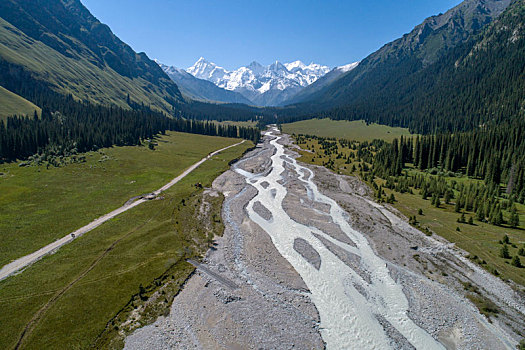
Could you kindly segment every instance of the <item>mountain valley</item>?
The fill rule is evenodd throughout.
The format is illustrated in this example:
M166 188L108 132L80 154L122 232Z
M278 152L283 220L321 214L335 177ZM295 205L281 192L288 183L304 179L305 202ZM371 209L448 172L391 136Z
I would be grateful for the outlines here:
M356 4L332 0L321 2L221 2L65 0L1 0L0 5L0 309L0 349L32 349L384 349L525 350L525 0L459 0L454 3L381 0Z

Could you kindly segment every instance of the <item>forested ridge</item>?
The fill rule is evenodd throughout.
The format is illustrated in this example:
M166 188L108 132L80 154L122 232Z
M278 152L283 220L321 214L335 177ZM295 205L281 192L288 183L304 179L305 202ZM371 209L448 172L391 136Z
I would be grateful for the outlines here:
M477 197L484 198L485 192L492 196L497 197L504 193L510 198L521 203L525 203L525 120L514 120L497 126L464 133L429 135L395 140L389 144L382 144L374 158L374 173L384 178L391 176L401 176L407 163L411 163L416 169L440 173L459 174L484 181L486 188L478 193ZM439 197L445 196L440 190Z
M517 0L512 2L503 13L463 42L448 50L431 62L426 63L415 54L406 54L393 55L381 62L380 69L371 68L364 74L359 66L345 77L334 84L324 97L329 101L341 106L325 111L320 111L323 101L319 100L321 106L309 116L328 117L338 120L363 120L394 126L406 127L422 136L397 140L390 144L377 144L378 152L374 155L373 173L384 178L392 177L397 187L423 186L418 181L411 179L410 185L404 185L403 175L405 166L409 163L419 170L440 173L453 173L484 181L484 188L475 190L477 200L499 202L489 198L498 198L505 190L507 198L524 203L525 199L525 29L525 0ZM298 112L305 106L296 105L297 114L281 118L284 122L305 118ZM356 79L349 85L344 85L356 74L362 74L364 78ZM447 191L436 190L434 196L443 199ZM370 63L365 59L363 66L370 67ZM466 201L469 208L474 204L470 201ZM428 189L440 187L427 185Z
M525 1L519 0L513 2L498 18L468 35L466 40L448 49L434 61L426 62L418 57L417 51L408 48L405 52L395 52L378 64L373 62L380 59L374 54L364 60L359 66L331 85L312 101L288 107L289 115L281 115L281 123L314 117L327 117L337 120L364 120L385 125L407 127L410 131L425 134L443 132L469 131L489 122L498 123L519 116L525 119L525 28ZM458 28L458 23L448 25L454 30Z

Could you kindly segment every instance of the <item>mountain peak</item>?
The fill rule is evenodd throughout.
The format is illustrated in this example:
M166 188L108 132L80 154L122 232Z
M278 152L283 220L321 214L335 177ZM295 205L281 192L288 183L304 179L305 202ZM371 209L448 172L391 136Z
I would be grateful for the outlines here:
M193 66L185 70L197 78L207 80L224 89L241 93L243 96L257 104L265 106L270 105L277 105L295 93L300 89L312 83L330 71L329 67L313 63L307 66L302 62L298 60L293 62L284 64L277 60L265 67L256 61L252 61L248 66L244 66L232 71L229 71L210 62L201 57Z
M336 69L344 73L348 72L348 71L352 70L359 65L360 62L358 61L359 62L355 62L345 65L336 67Z
M294 69L303 69L307 67L302 61L298 60L288 63L286 63L284 64L288 70L292 71ZM313 64L312 62L311 66Z
M287 70L287 69L282 63L277 60L275 62L271 64L268 68L271 70L277 71L280 70Z

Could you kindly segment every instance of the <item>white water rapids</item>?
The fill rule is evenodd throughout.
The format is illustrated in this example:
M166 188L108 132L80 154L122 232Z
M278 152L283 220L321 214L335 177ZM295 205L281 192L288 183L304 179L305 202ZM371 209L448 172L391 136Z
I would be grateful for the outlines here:
M410 319L407 314L409 305L401 286L390 275L385 261L374 253L367 240L362 234L351 228L345 218L346 214L335 201L321 193L313 181L313 173L284 154L284 146L278 143L279 138L275 129L268 135L276 137L269 143L277 149L271 160L272 171L266 176L253 174L236 168L238 173L246 177L247 182L256 188L258 193L247 205L248 217L268 233L278 251L293 267L301 276L311 293L311 298L320 314L321 335L326 343L328 349L387 349L393 347L393 343L379 321L378 316L387 321L417 349L445 349L442 345ZM340 242L316 228L303 225L291 219L284 209L282 204L288 189L279 183L285 170L283 158L298 175L312 200L330 206L330 215L334 223L355 243L356 247ZM313 233L321 236L339 247L361 257L361 267L371 276L369 281L364 279L329 250ZM321 256L321 263L319 271L294 250L294 241L298 238L306 240ZM272 213L272 219L266 220L254 210L253 205L258 201Z

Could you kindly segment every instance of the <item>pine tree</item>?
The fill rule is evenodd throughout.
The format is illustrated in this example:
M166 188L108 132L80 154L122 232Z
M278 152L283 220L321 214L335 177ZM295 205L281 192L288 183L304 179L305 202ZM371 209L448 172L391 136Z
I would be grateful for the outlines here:
M515 213L511 213L509 223L511 227L515 228L519 226L520 225L520 221L519 216L517 212L513 212Z
M483 206L480 205L477 210L476 213L476 219L479 221L483 221L485 220L484 209L483 211Z
M446 205L450 203L450 199L452 199L452 195L451 191L447 190L445 193L445 197L444 197Z
M504 244L500 250L500 257L505 259L509 259L511 258L509 252L507 244Z
M391 193L388 199L388 203L393 204L396 200L394 194L395 193Z
M518 255L523 256L525 256L525 248L523 247L521 247L518 251Z
M458 200L457 198L454 209L455 211L455 212L459 213L461 210L459 198Z

